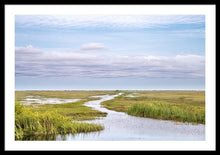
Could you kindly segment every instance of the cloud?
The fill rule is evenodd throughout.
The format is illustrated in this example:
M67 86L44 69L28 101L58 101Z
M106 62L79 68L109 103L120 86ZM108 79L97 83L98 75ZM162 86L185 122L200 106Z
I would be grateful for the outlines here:
M171 24L200 24L205 22L205 16L201 15L16 15L15 18L15 22L17 26L28 27L35 26L40 27L38 26L64 27L87 28L104 28L102 27L115 29L120 28L146 28Z
M80 49L83 50L107 50L108 48L103 45L104 44L98 43L88 43L83 45L82 45Z
M16 77L55 77L59 78L62 77L77 78L81 77L104 78L126 77L143 78L196 78L205 76L205 60L204 56L194 55L178 55L170 57L150 56L133 56L125 55L127 56L112 55L96 56L96 55L80 53L78 52L48 51L28 46L26 47L15 47L15 73Z

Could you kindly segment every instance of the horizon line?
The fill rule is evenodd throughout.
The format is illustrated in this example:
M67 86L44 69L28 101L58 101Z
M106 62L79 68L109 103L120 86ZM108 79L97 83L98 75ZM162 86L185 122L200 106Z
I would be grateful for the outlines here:
M16 89L18 90L14 90L17 91L205 91L205 89Z

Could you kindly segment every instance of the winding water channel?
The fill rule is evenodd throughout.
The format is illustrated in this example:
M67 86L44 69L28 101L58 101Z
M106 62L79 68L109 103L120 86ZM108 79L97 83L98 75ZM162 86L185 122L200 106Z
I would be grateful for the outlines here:
M95 132L75 134L70 134L62 135L58 134L55 138L56 140L77 141L152 141L156 140L163 141L182 141L186 140L195 141L205 140L205 125L200 124L196 125L185 123L176 123L173 121L161 120L132 116L122 112L118 112L106 109L101 106L100 103L107 100L110 100L121 94L120 93L116 95L111 95L93 96L96 97L100 97L100 99L98 100L86 102L85 105L91 107L96 110L102 111L107 113L107 116L102 118L90 121L83 121L88 122L100 124L104 125L105 129L101 131Z

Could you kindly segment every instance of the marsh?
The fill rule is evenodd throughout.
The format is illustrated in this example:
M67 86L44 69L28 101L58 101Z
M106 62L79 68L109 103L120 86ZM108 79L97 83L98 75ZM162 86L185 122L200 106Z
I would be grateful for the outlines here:
M92 130L83 129L82 131L78 130L76 132L66 131L50 133L50 131L45 132L42 134L32 134L35 132L26 132L25 136L23 136L22 140L65 140L69 141L80 140L84 141L89 140L100 141L104 140L111 141L120 141L124 140L129 141L151 141L158 140L163 141L176 140L180 141L189 140L205 140L205 123L199 123L176 120L165 120L161 117L151 118L149 117L131 116L127 110L136 104L152 104L156 101L161 101L165 106L168 101L173 103L179 104L185 108L187 106L192 106L197 109L205 110L204 93L203 91L135 91L60 91L16 91L16 102L20 102L33 113L43 114L46 112L56 112L57 116L62 116L66 119L72 122L72 124L77 123L77 125L80 129L80 122L83 126L91 124L94 127L88 127ZM34 101L34 103L24 104L28 101ZM48 98L50 102L42 102L42 100L47 101L46 98ZM54 103L50 101L56 101ZM68 101L72 101L69 104ZM159 106L156 103L155 106Z

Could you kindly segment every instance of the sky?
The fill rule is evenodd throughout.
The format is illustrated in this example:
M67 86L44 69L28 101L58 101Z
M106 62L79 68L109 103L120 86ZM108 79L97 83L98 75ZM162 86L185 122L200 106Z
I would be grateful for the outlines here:
M205 15L15 15L15 89L18 90L174 90L205 90Z

